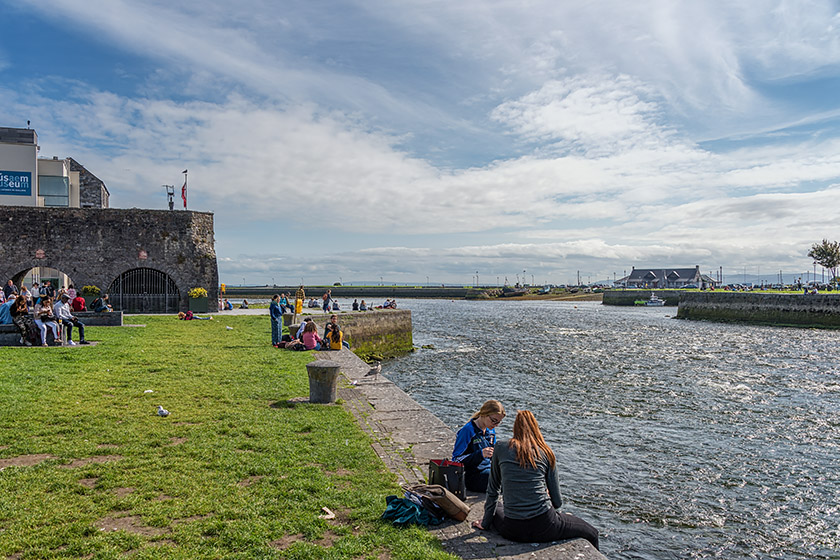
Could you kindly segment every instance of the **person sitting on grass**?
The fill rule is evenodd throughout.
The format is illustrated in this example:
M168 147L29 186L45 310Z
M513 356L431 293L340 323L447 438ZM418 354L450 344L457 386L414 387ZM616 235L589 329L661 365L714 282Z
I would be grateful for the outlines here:
M249 309L249 305L246 299L243 299L243 300L239 307L241 309Z
M321 350L323 341L317 332L317 326L314 321L311 321L306 324L301 338L303 343L307 350Z
M195 315L192 311L185 312L178 312L178 319L183 320L210 320L214 319L213 316L208 316L204 317Z

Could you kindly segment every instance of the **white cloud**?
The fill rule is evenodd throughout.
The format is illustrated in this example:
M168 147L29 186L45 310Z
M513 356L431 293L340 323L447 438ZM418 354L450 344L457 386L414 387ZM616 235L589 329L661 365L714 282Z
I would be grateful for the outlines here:
M247 1L233 12L227 2L209 0L199 5L162 1L47 0L27 3L31 10L102 38L109 48L121 48L154 63L151 75L139 77L141 93L118 95L110 87L39 75L40 82L62 88L0 89L0 115L11 124L33 115L45 153L74 156L108 183L115 206L164 206L161 184L181 181L180 170L190 168L190 208L216 211L222 247L252 245L239 258L221 255L222 273L264 275L281 270L292 276L362 276L372 269L396 279L463 274L463 270L519 270L539 265L546 273L585 269L597 274L634 263L662 261L702 264L747 258L795 262L802 245L840 231L820 213L831 207L840 173L840 142L829 120L837 110L779 107L759 94L754 84L825 71L840 60L836 11L831 3L756 2L748 5L665 1L577 3L534 2L336 2L328 12L317 5ZM740 143L735 149L705 144L703 138L749 137L796 123L820 124L826 133L809 138L763 137L764 145ZM415 154L450 148L472 155L474 162L445 167ZM311 247L296 238L296 252L273 240L314 231ZM260 225L266 233L246 239L237 230ZM324 250L324 236L337 242Z
M561 148L580 149L592 157L651 143L660 144L669 134L655 122L658 105L642 98L650 95L643 85L627 76L577 76L561 80L548 81L538 90L530 93L517 100L503 103L493 111L493 118L510 126L521 136L531 141L557 143Z

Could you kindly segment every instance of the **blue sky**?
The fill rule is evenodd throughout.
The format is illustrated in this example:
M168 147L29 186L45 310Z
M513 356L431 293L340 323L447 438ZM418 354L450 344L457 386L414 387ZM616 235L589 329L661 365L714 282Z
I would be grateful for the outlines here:
M840 173L840 3L824 1L683 2L672 0L631 2L481 1L324 2L101 0L0 0L0 126L23 126L31 119L45 156L74 157L107 183L115 207L166 208L163 184L181 184L183 169L189 168L190 209L214 212L221 281L232 284L358 282L362 281L456 283L512 281L524 271L538 283L619 277L632 267L700 266L705 274L722 267L726 276L793 274L813 269L806 255L812 242L840 238L836 212Z

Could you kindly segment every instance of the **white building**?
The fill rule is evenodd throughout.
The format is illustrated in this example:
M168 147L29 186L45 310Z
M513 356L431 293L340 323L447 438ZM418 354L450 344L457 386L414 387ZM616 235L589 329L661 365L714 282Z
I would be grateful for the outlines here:
M109 193L105 184L72 158L39 158L38 135L35 130L0 127L0 206L73 207L109 208ZM24 280L26 285L50 279L57 288L68 284L68 277L56 269L45 267L37 267L28 272Z
M38 134L33 129L6 128L0 126L0 205L56 207L84 207L107 208L109 204L109 193L104 183L93 175L72 158L39 158Z

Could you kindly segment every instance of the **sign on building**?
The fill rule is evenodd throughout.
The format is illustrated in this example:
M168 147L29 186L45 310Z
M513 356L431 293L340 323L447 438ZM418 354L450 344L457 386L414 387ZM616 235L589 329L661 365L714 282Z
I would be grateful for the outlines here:
M0 171L0 195L10 195L31 196L32 191L31 172Z

